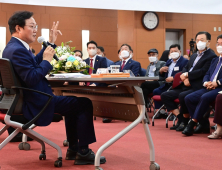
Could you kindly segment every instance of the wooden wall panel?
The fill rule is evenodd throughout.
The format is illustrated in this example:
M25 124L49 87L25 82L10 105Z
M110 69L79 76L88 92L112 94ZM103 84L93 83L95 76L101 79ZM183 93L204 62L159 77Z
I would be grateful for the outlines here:
M60 21L59 28L63 34L62 36L58 36L56 43L58 46L62 42L66 42L72 40L71 46L74 46L81 51L82 47L82 30L90 30L90 39L92 38L97 41L100 46L105 46L107 50L106 51L107 56L110 56L112 61L112 55L116 60L117 38L117 25L118 17L117 10L88 9L80 8L53 7L45 6L20 5L14 4L0 3L0 26L4 26L7 27L7 32L6 39L7 43L11 38L11 35L8 29L8 25L7 23L10 16L16 11L22 10L26 10L34 12L34 17L39 27L38 31L37 36L41 36L41 29L46 28L51 29L53 21ZM41 50L41 45L35 42L31 44L34 49L38 52Z

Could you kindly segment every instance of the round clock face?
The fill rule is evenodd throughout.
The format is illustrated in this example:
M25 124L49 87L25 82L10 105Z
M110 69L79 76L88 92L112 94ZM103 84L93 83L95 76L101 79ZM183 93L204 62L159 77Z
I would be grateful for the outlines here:
M158 15L156 13L152 12L147 12L143 15L142 22L143 24L146 29L151 30L155 29L158 25L159 21Z

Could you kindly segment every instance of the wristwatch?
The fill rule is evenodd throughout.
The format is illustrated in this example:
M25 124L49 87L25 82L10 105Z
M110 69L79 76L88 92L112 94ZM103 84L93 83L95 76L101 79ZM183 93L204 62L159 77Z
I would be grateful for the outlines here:
M185 74L184 72L184 76L187 77L188 77L187 71Z

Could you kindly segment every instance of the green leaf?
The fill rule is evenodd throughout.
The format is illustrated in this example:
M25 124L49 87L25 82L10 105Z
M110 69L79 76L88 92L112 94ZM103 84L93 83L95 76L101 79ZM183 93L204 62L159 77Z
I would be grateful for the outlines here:
M62 41L61 46L64 47L64 43Z

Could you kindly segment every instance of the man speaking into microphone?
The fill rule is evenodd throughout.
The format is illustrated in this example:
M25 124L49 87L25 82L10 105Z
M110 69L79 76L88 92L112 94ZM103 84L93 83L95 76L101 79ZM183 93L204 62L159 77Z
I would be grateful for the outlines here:
M95 155L91 149L89 149L88 145L96 141L93 122L93 109L92 102L87 98L83 98L60 96L54 96L49 83L45 77L52 68L50 63L55 53L54 47L56 47L55 43L57 36L62 33L58 29L59 22L54 22L51 30L48 44L51 45L44 48L35 57L31 52L29 45L30 44L35 41L38 27L33 17L33 13L28 11L20 11L13 14L8 21L9 27L12 37L3 52L3 58L7 58L11 60L12 65L22 84L22 86L47 93L53 96L53 98L50 103L41 116L35 123L38 126L47 126L52 122L53 114L58 113L66 117L65 122L67 137L69 143L69 147L66 155L66 159L71 160L75 160L75 164L94 164ZM38 114L45 104L48 98L40 94L28 91L23 91L23 114L29 121ZM106 161L105 157L101 157L100 163L105 163Z

